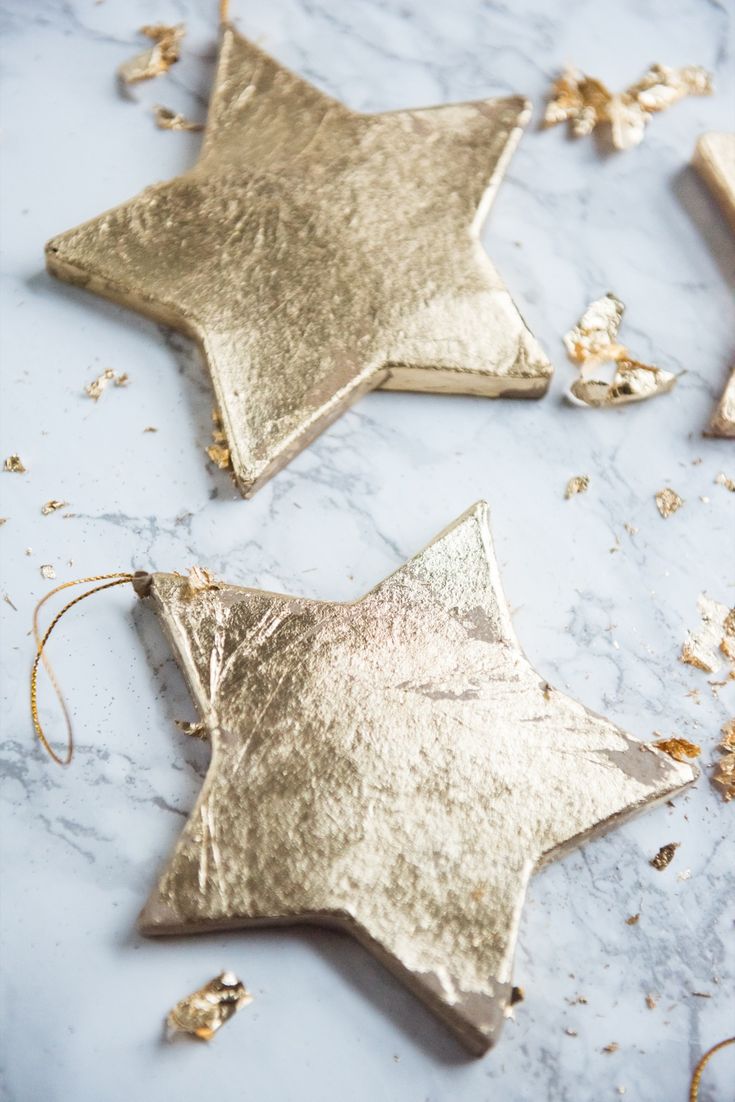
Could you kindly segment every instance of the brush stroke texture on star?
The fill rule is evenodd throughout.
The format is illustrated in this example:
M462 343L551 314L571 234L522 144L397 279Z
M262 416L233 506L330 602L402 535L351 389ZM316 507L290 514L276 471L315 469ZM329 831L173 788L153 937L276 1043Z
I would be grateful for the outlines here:
M213 382L236 476L243 493L250 495L364 392L375 388L499 396L540 397L548 386L552 368L527 327L479 241L479 230L531 109L521 96L373 115L358 114L319 91L225 25L201 157L189 171L48 242L47 263L51 272L181 329L200 342Z
M321 602L226 585L216 590L192 593L185 578L167 573L145 576L137 588L154 602L212 742L212 761L199 799L140 921L145 934L186 932L269 923L312 921L343 926L389 966L478 1054L494 1042L511 998L513 954L527 882L534 869L694 779L696 770L646 746L543 682L521 651L512 627L491 546L486 506L481 502L384 582L353 604Z

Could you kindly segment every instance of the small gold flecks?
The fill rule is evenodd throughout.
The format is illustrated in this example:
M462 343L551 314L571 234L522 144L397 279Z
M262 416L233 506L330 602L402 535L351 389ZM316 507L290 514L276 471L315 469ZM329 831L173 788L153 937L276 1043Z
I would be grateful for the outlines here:
M156 126L160 129L176 131L189 131L194 132L204 130L204 124L196 122L187 118L182 114L162 105L156 105L154 108L154 118Z
M589 306L576 326L565 335L564 342L570 359L580 366L580 376L572 383L570 390L573 397L587 406L598 408L622 405L643 400L670 391L676 383L676 376L657 367L633 359L626 347L618 342L617 337L625 308L623 303L612 293L608 293ZM611 382L594 376L599 374L598 368L604 363L615 363L615 370Z
M730 802L735 796L735 718L725 723L722 729L722 739L719 747L724 756L720 759L714 771L712 779L721 791L721 796L725 802Z
M626 531L631 537L637 534L639 530L637 527L630 523L625 522L624 527Z
M674 69L657 63L649 69L640 80L620 93L611 93L602 82L568 66L553 85L543 120L547 127L568 121L573 135L577 137L588 135L599 126L606 126L611 145L618 150L626 150L640 144L652 115L666 109L681 98L690 95L707 95L712 93L712 78L708 72L697 65Z
M671 842L662 846L654 857L650 860L649 864L655 869L661 871L667 868L672 861L676 851L679 847L680 843L675 843Z
M731 492L735 492L735 480L725 475L725 472L719 472L714 479L715 483L722 486Z
M3 466L3 471L11 473L25 473L27 469L18 454L12 454L5 458Z
M153 426L148 426L144 428L143 432L146 433L157 433L158 431L157 427Z
M43 578L48 580L52 580L56 578L56 572L54 566L50 564L44 564L40 566L40 572Z
M638 924L640 917L640 912L630 915L625 921L627 925L632 926Z
M565 499L568 499L576 495L581 494L586 492L589 486L590 480L589 476L585 475L580 475L569 478L565 490Z
M571 1028L567 1027L564 1031L567 1036L573 1037L578 1037L578 1032Z
M652 743L656 748L668 754L677 761L684 761L688 758L695 758L701 754L701 747L683 738L677 737L661 738Z
M656 505L662 518L666 519L678 511L684 503L683 500L678 493L669 487L667 487L656 493L655 498Z
M610 1054L617 1052L619 1049L619 1043L613 1041L606 1045L602 1048L602 1052Z
M213 425L212 430L212 444L206 448L206 453L211 461L221 470L232 470L230 447L228 447L220 413L217 409L213 409L211 416Z
M699 629L695 632L689 632L681 650L680 661L708 673L715 673L721 668L723 654L730 663L735 663L735 610L710 598L706 594L702 594L697 602L701 621Z
M198 565L190 567L188 575L188 587L191 593L201 592L211 590L216 590L220 588L220 584L208 569Z
M129 381L128 373L116 374L111 368L107 368L91 382L85 386L84 391L86 395L95 401L98 401L104 391L110 383L117 387L123 387L127 385Z
M177 1003L169 1013L166 1020L168 1038L171 1039L179 1033L187 1034L208 1042L220 1028L240 1009L252 1001L252 997L242 982L231 972L223 972L194 992Z
M208 730L205 724L201 722L191 721L175 720L175 726L184 733L192 737L204 740L208 740Z
M139 33L150 39L154 43L151 47L119 66L117 75L125 85L155 78L167 72L179 59L181 42L185 34L184 24L173 25L155 24L141 27Z
M653 995L649 993L646 995L645 1000L646 1004L649 1009L655 1009L657 1005L657 1002Z
M49 499L41 508L41 513L45 516L67 506L69 502L56 499Z

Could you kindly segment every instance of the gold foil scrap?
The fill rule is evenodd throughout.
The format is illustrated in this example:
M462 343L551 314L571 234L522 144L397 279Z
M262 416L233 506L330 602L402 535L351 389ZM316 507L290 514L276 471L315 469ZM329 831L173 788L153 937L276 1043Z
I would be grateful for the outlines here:
M190 567L187 580L190 593L195 593L221 589L220 584L208 569L198 565Z
M652 994L647 994L645 998L646 1005L650 1009L655 1009L657 1005L656 1000Z
M154 108L154 118L156 126L160 129L178 131L202 131L204 128L204 124L193 121L165 106L157 105Z
M729 438L735 437L735 369L733 369L710 422L708 435Z
M676 382L676 376L660 368L633 359L625 346L618 342L617 337L625 306L612 292L591 303L576 326L565 335L564 342L570 359L581 366L581 376L571 384L571 394L579 401L591 407L617 406L647 399L671 390ZM613 379L608 380L595 377L596 368L605 363L615 363Z
M735 796L735 719L727 722L722 729L723 738L720 743L720 749L724 755L718 762L713 774L713 782L720 788L722 797L725 802L730 802Z
M5 458L3 466L3 471L11 473L25 473L27 469L18 454L12 454Z
M54 566L50 564L44 564L40 566L40 572L43 578L50 580L56 579L56 572Z
M123 83L130 84L154 78L166 73L179 59L181 42L185 34L184 24L173 25L155 24L141 27L139 33L151 39L153 43L151 47L125 62L118 69L118 76Z
M619 1050L619 1043L613 1041L603 1047L602 1050L603 1053L612 1054Z
M127 386L129 379L127 373L116 374L113 369L107 368L83 389L86 395L96 401L98 401L104 391L110 383L117 387L122 387Z
M49 499L41 508L42 515L49 515L58 510L67 506L70 502L54 499Z
M566 485L564 497L568 499L576 495L581 494L586 492L589 486L590 478L586 475L581 475L570 478Z
M717 673L721 667L723 654L730 663L735 664L735 611L703 594L698 599L698 608L701 620L700 628L695 632L689 632L682 648L680 657L681 661L708 673Z
M220 412L213 408L211 416L213 424L212 431L212 437L213 443L205 449L210 460L221 470L232 470L231 453L223 427Z
M725 475L725 472L719 472L715 478L715 483L722 486L731 492L735 492L735 480Z
M632 926L638 924L640 917L640 912L630 915L625 921L627 925Z
M9 518L5 517L0 517L0 526L2 526L7 522Z
M684 761L688 758L692 759L700 755L702 748L686 739L678 737L657 739L653 744L656 748L668 754L677 761Z
M655 494L655 501L660 515L665 519L669 517L678 511L684 503L679 494L669 487L667 487Z
M666 109L683 97L690 95L707 95L712 93L712 77L706 70L697 66L673 68L655 63L640 80L620 93L611 93L603 83L572 67L567 67L553 85L544 116L544 123L547 127L568 121L572 133L577 137L588 135L599 126L607 125L612 146L620 150L630 149L640 143L652 115Z
M662 871L667 868L673 859L676 851L679 847L680 843L669 843L662 846L654 857L650 860L649 864L655 869Z
M232 972L226 971L211 980L199 989L177 1003L167 1016L166 1022L168 1040L181 1033L190 1035L208 1042L220 1028L240 1009L252 1001L252 997L244 985Z

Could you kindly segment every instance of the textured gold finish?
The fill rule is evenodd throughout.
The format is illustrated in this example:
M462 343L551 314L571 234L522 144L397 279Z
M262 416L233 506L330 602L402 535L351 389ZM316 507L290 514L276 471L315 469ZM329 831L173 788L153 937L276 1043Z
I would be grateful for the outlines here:
M569 121L571 132L577 137L589 135L597 126L607 126L611 145L618 150L627 150L640 144L652 115L665 110L683 97L690 95L709 95L712 91L712 79L710 73L698 66L676 68L655 64L634 84L621 93L611 93L602 82L568 66L554 84L544 118L546 127Z
M193 592L185 577L158 573L136 579L134 587L155 605L212 743L212 760L200 797L139 923L144 934L182 933L263 924L305 922L336 925L349 931L421 997L477 1055L493 1044L512 999L512 962L525 889L534 869L693 780L697 770L650 748L547 685L525 659L514 634L491 547L486 505L479 503L399 570L358 601L347 604L319 602L221 584L219 589Z
M724 213L735 230L735 134L723 133L707 133L700 138L695 149L694 163L720 203ZM734 367L710 423L708 435L730 438L735 437L735 371Z
M225 25L201 158L186 175L150 188L131 201L49 242L46 262L53 273L183 330L199 341L211 374L236 477L244 495L253 493L363 393L375 388L496 396L538 397L547 390L552 368L525 325L478 239L480 227L530 111L526 100L516 97L378 115L359 115L315 89Z
M166 1020L169 1040L179 1033L188 1034L208 1042L222 1026L240 1009L252 1001L252 997L242 982L231 972L223 972L196 991L178 1002L169 1013Z

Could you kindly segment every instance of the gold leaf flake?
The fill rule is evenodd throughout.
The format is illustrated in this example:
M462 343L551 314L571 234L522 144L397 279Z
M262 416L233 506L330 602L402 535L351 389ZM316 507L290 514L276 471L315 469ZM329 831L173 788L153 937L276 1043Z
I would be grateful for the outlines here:
M609 293L589 305L576 326L565 335L564 342L570 359L581 366L581 376L572 383L570 390L576 399L591 407L617 406L643 400L670 391L676 383L676 376L655 366L643 363L632 358L627 348L616 340L625 307L613 293ZM597 367L605 363L615 363L615 372L611 381L594 377Z
M184 733L190 736L204 740L208 739L208 731L205 724L200 722L196 722L179 720L175 720L175 726Z
M712 91L711 75L699 66L688 66L678 69L656 64L649 69L640 80L620 93L611 93L602 82L571 67L566 68L553 86L544 116L544 124L549 127L567 121L575 137L586 136L599 126L606 125L612 146L620 150L630 149L641 142L651 116L666 109L683 97L690 95L709 95Z
M143 432L146 433L157 433L158 431L157 427L153 426L148 426L144 428Z
M603 1047L602 1052L610 1054L618 1051L620 1046L617 1042L613 1041Z
M731 662L735 662L735 611L703 594L698 599L698 608L702 624L696 632L689 632L681 650L680 660L707 673L716 673L721 667L721 654Z
M715 483L724 487L731 492L735 492L735 480L725 475L725 472L719 472L715 478Z
M588 475L573 476L568 482L565 489L565 499L569 499L573 496L587 492L590 480Z
M252 997L243 984L232 972L223 972L194 992L177 1003L168 1015L166 1021L168 1038L172 1039L178 1033L187 1034L208 1042L214 1035L238 1010L252 1001Z
M126 372L118 375L110 368L107 368L97 377L84 388L84 392L95 401L98 401L106 387L112 382L114 386L123 387L127 385L130 380Z
M639 922L640 916L640 912L634 914L629 916L626 920L626 924L630 926L635 925Z
M2 526L7 522L9 518L5 517L0 517L0 526Z
M167 107L160 105L156 105L154 109L154 117L156 126L160 129L178 131L200 131L204 129L204 124L193 121Z
M23 462L18 454L11 454L4 460L3 469L5 472L14 473L25 473L27 470Z
M633 536L637 534L639 530L638 527L626 522L624 525L625 530L629 535Z
M40 566L40 572L43 578L50 580L56 579L56 574L54 566L50 564L44 564Z
M654 857L650 860L649 864L654 868L660 871L666 869L671 862L680 843L669 843L662 846Z
M153 43L151 47L122 64L118 69L119 78L125 85L154 78L167 72L173 64L179 60L181 42L185 34L185 28L183 24L174 25L156 24L141 27L139 33L151 39Z
M697 745L683 738L677 737L656 740L653 744L656 748L668 754L677 761L684 761L688 758L696 758L701 752L701 748Z
M658 510L660 514L663 518L668 518L680 509L684 503L683 500L673 489L667 487L655 494L655 499Z
M205 449L210 460L221 470L228 470L232 469L230 448L227 446L225 433L223 428L221 416L217 409L213 409L211 415L213 423L212 434L213 443Z
M656 1000L652 994L647 994L645 998L646 1005L650 1009L655 1009L657 1005Z
M68 505L68 502L55 499L49 499L41 508L42 515L48 515Z
M578 1037L578 1032L571 1028L567 1027L564 1031L567 1036L573 1037Z
M211 590L216 590L220 588L220 584L208 569L197 565L190 567L188 575L188 588L193 593Z
M723 738L720 743L720 750L724 752L724 756L718 762L712 777L714 783L720 788L723 801L728 802L735 797L735 718L725 723L722 729Z

